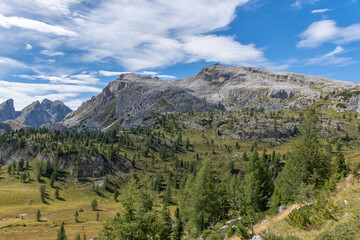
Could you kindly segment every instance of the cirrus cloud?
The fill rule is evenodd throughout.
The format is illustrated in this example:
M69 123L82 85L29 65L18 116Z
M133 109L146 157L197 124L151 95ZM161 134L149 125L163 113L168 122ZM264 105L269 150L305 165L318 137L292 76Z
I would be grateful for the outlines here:
M321 45L325 42L331 42L337 44L343 44L352 42L356 41L360 41L360 24L354 24L347 27L338 27L336 22L332 20L324 20L312 23L301 35L302 40L296 45L301 48L312 48L317 47Z

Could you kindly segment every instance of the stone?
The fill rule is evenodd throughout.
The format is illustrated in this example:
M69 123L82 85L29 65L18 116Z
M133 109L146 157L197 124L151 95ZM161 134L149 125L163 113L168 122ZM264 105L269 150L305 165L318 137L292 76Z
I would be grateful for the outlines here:
M222 231L230 227L228 226L230 225L225 225L221 227L218 229L218 231Z
M287 209L287 207L283 205L279 207L278 212L279 213L281 213Z

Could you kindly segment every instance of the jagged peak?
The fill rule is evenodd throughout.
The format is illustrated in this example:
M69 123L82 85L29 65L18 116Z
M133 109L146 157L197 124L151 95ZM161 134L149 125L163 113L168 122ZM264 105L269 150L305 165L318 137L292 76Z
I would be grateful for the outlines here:
M134 73L124 73L120 75L119 76L116 80L117 81L124 81L133 82L150 81L159 81L159 78L155 76L156 77L146 76L142 76L138 74Z

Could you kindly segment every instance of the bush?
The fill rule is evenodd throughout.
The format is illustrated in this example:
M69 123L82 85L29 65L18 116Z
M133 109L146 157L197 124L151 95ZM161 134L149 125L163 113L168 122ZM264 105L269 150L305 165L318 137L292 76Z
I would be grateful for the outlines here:
M273 233L266 233L264 234L262 239L265 240L301 240L301 239L295 236L289 236L285 237L279 236Z
M329 230L326 231L320 234L316 239L317 240L353 240L354 238L355 233L353 228L348 224L350 223L343 223L335 226L333 229Z

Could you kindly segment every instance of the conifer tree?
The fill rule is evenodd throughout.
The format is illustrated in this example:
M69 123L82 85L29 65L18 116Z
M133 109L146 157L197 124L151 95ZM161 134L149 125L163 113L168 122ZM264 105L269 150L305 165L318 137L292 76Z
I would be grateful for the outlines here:
M41 213L39 208L36 213L36 221L40 221L41 217Z
M315 110L310 110L306 115L299 128L302 135L298 142L294 146L293 150L288 158L284 168L280 173L276 181L274 192L271 202L273 209L275 209L281 204L286 204L301 197L300 191L308 186L312 186L316 189L322 187L324 182L328 179L331 173L330 168L330 162L331 160L329 156L325 151L325 147L319 142L319 130L318 117Z
M161 218L160 220L158 233L161 240L170 240L170 237L172 232L172 228L171 221L170 212L165 203L163 206L161 213Z
M78 233L75 238L75 240L81 240L80 234Z
M345 174L347 169L347 166L346 166L344 154L341 152L339 152L336 157L335 162L335 172L339 174Z
M75 210L74 219L76 223L79 222L78 219L79 214L77 210L76 212ZM80 236L79 237L80 239Z
M39 189L40 193L40 198L42 203L45 203L45 186L43 185L41 185Z
M179 208L176 208L175 214L176 220L176 224L174 228L173 233L172 240L181 240L181 238L184 233L184 229L183 224L182 222L180 213Z
M59 191L58 187L57 187L54 192L55 199L59 199Z
M95 199L93 199L91 203L91 209L92 211L96 211L97 209L98 203L97 205L97 200Z
M67 240L67 236L66 235L64 226L64 222L62 222L59 230L58 231L57 240Z
M182 208L186 217L189 221L193 228L193 235L198 235L209 226L214 221L220 217L225 216L227 213L228 209L224 209L223 206L227 206L227 194L221 191L220 182L218 178L218 173L214 169L210 160L206 160L200 170L194 182L190 177L189 177L182 195Z
M246 171L244 179L242 183L240 198L240 211L245 212L248 210L245 208L250 208L254 211L257 212L266 210L267 203L272 194L273 184L271 178L271 174L269 170L268 162L264 157L260 158L256 150L254 150L251 155L250 159L246 167Z

